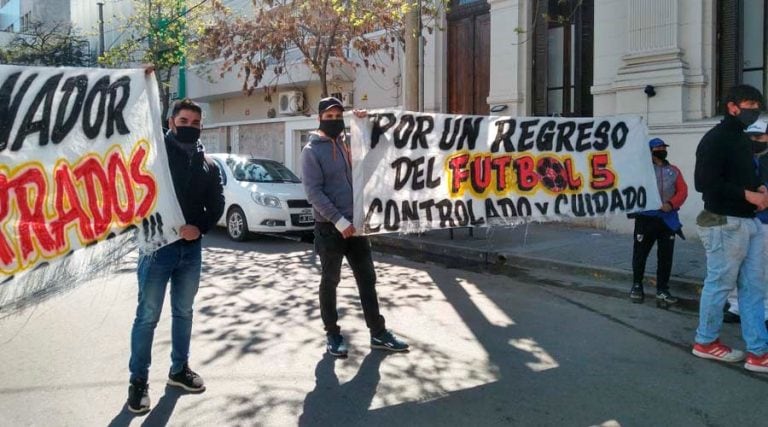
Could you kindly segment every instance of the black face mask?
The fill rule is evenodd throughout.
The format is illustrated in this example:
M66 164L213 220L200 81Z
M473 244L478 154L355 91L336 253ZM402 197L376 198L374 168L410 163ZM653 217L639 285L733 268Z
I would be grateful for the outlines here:
M666 160L668 154L667 151L652 151L652 155L657 158L661 160Z
M757 121L760 114L760 110L756 108L752 109L753 108L741 108L740 113L736 117L739 121L745 128L751 125Z
M752 141L752 145L753 153L756 155L762 155L766 154L767 151L768 153L768 143L760 142L756 141Z
M176 126L175 137L179 142L188 144L192 144L196 143L199 139L201 132L202 131L198 128L186 126Z
M339 119L335 120L321 120L320 122L319 129L329 137L332 139L336 139L345 129L345 124L343 119Z

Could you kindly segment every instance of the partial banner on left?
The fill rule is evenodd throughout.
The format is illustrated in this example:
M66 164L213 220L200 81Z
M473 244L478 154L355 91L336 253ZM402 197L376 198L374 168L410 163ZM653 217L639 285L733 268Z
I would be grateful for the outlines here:
M177 240L179 227L184 224L183 214L176 200L164 143L157 85L153 74L147 75L143 69L102 69L4 66L0 70L0 284L45 264L52 263L86 247L98 247L99 243L135 230L135 242L140 250L149 252Z

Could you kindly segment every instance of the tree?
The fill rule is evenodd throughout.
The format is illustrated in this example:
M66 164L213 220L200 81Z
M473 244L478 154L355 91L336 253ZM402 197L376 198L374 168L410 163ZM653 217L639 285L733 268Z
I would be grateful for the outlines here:
M134 14L125 17L118 26L118 30L129 34L126 40L109 49L99 58L99 62L108 66L128 66L140 64L152 64L155 69L163 112L163 118L167 116L170 103L171 78L176 67L185 64L190 54L194 51L202 25L201 17L209 13L209 7L204 0L188 8L184 0L133 0Z
M7 64L46 66L66 66L85 67L94 65L94 59L90 52L89 42L81 36L70 26L66 24L58 23L47 25L39 22L31 23L26 33L16 35L5 49L0 49L0 62Z
M291 62L288 54L294 49L298 51L302 62L318 75L323 97L328 95L327 73L330 67L345 63L376 70L383 66L378 55L384 55L393 61L404 40L403 28L404 16L416 3L412 0L290 0L254 1L252 14L235 15L223 5L222 0L212 0L213 14L198 44L200 57L224 60L219 67L220 77L238 67L238 75L243 81L243 91L249 95L262 83L268 70L272 72L274 79L263 84L268 101L280 76L289 73ZM423 0L422 13L429 18L436 17L446 0ZM347 50L351 47L358 53L360 60L354 60ZM433 25L426 25L427 31L432 31Z

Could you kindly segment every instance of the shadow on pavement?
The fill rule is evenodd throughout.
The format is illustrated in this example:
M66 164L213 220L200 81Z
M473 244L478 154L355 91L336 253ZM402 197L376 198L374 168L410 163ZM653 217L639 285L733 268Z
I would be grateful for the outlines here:
M375 350L366 355L355 376L348 382L341 385L335 371L335 365L338 360L343 364L344 359L338 359L326 353L318 363L315 370L316 383L315 388L305 397L303 411L298 420L298 426L339 425L355 425L364 418L369 409L381 377L379 370L382 362L389 354Z
M410 354L386 359L386 353L368 352L357 371L325 354L315 367L315 387L309 393L299 385L254 380L249 394L231 393L226 402L229 423L254 423L277 407L283 413L298 416L299 425L595 425L616 421L624 425L645 425L664 418L667 425L716 424L730 415L719 409L717 397L696 384L717 382L728 383L735 401L748 402L746 388L734 386L748 379L717 369L701 369L701 361L648 335L636 334L627 325L640 322L647 328L670 329L683 340L689 339L696 319L636 306L598 295L582 294L582 306L558 295L568 290L540 285L551 278L542 279L522 268L517 277L507 278L448 268L433 268L405 259L375 255L380 305L389 325L413 346ZM257 356L276 364L289 355L321 350L321 323L317 297L319 267L311 246L292 243L238 244L210 239L206 248L204 293L198 298L196 324L199 337L212 349L201 364L234 363L245 356ZM357 292L350 269L344 267L338 293L341 328L364 336ZM650 408L667 408L662 418ZM745 413L743 406L736 411L739 416Z
M121 412L116 415L108 425L110 427L123 427L128 426L137 418L144 418L141 425L147 427L166 426L169 422L179 399L181 396L194 393L187 392L179 388L166 385L163 395L158 402L153 404L149 413L140 415L134 414L128 411L126 403L122 408Z
M164 426L168 424L178 401L181 396L194 393L187 392L177 387L166 385L164 394L154 406L143 422L142 426L150 427L159 426Z
M301 245L307 249L301 252L294 251L296 243L273 238L267 246L253 242L237 243L220 239L210 241L205 250L201 290L195 302L195 331L205 340L217 343L217 351L196 363L207 365L225 357L237 359L259 353L271 342L293 335L293 328L301 328L320 319L317 299L304 296L317 286L315 257L310 245ZM297 319L303 319L297 326ZM312 341L304 341L305 346Z
M127 408L127 403L123 405L123 406L120 412L112 419L108 425L108 427L127 427L136 417L141 416L131 413Z

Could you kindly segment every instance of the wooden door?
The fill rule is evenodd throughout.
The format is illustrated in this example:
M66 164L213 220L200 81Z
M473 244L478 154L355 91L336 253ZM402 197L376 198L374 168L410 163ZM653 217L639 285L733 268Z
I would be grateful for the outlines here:
M487 3L482 1L470 2L454 7L448 17L448 113L485 115L489 114L489 107L487 103L490 86L490 16Z

